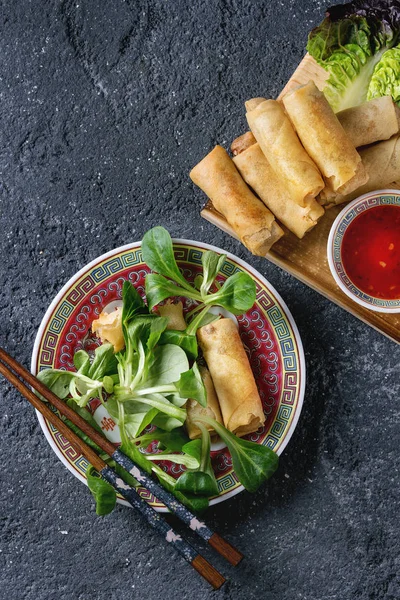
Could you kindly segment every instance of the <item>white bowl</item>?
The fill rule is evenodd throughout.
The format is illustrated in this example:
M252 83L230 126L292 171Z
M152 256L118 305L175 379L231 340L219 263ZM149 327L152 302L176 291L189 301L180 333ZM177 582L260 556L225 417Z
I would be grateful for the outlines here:
M335 281L341 290L349 297L357 303L365 308L378 312L385 313L400 313L400 299L387 300L371 296L359 289L349 278L343 266L341 252L342 241L345 233L351 222L360 214L365 211L380 205L393 205L400 206L400 190L384 189L367 193L357 198L344 207L335 220L331 228L328 240L327 249L327 256L330 269Z

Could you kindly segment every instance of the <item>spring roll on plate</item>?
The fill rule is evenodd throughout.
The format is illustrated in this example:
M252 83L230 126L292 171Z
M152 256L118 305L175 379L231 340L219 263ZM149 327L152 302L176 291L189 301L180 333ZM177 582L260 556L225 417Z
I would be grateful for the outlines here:
M168 299L164 305L159 306L157 311L160 316L168 319L167 330L175 330L182 331L186 329L187 325L184 318L183 311L183 307L182 302L173 303L171 299Z
M197 416L208 416L220 423L223 424L219 403L211 376L207 368L201 365L199 368L207 394L207 406L203 407L196 401L192 399L189 399L186 404L187 416L185 423L186 428L190 439L196 439L201 437L201 431L195 422ZM204 425L207 430L209 431L211 436L216 435L214 429L209 425Z
M306 85L301 86L286 94L282 101L304 147L317 164L327 184L334 192L342 193L344 189L348 193L367 182L368 178L359 155L322 92L318 89L313 81L309 81Z
M234 157L233 161L244 179L253 189L264 203L275 215L277 219L300 239L310 230L314 227L325 211L314 198L310 198L303 208L293 201L288 190L276 175L258 144L254 144Z
M101 339L102 343L110 343L113 345L115 354L125 348L125 343L122 326L122 308L119 307L109 313L102 312L99 316L99 318L93 321L91 327L93 332Z
M235 324L230 318L223 318L210 324L202 327L197 332L197 338L210 371L217 395L225 427L239 437L255 431L264 424L265 418L261 401L250 365Z
M226 219L244 245L255 255L265 256L271 247L284 233L282 229L276 222L274 216L265 206L251 191L241 177L228 153L220 146L216 146L203 160L194 167L190 173L191 180L202 189L211 200L216 208Z
M324 186L324 182L317 166L304 149L289 119L280 103L274 100L253 99L246 102L246 116L250 128L277 177L286 185L293 201L301 206L305 206L308 199L315 198Z

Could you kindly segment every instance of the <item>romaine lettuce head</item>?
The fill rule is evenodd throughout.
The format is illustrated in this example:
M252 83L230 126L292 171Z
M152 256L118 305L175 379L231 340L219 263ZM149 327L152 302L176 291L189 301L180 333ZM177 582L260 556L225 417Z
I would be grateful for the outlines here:
M365 102L370 93L375 97L391 93L385 84L380 83L373 86L376 91L368 93L371 80L387 51L398 43L400 35L400 0L356 0L350 3L329 8L322 23L309 34L307 49L310 54L329 74L324 93L335 112ZM391 58L390 66L386 63L386 68L392 69L389 76L381 72L379 76L380 81L392 78L399 69L393 69L393 61L399 59L397 54ZM377 93L378 85L383 93ZM392 89L396 87L392 80Z

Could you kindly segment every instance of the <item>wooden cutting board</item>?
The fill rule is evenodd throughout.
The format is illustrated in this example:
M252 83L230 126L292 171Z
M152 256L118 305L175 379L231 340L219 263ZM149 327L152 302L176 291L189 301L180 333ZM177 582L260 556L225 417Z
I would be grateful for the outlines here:
M314 229L301 240L283 227L285 234L273 247L266 256L267 259L363 321L396 342L400 344L400 314L387 314L377 313L360 306L344 294L336 284L329 270L326 249L329 232L332 224L337 215L343 207L343 205L328 210ZM301 62L283 90L281 96L296 86L307 83L311 78L321 90L324 86L328 74L307 54ZM217 212L210 201L200 213L203 217L233 237L237 237L223 216ZM390 186L400 190L400 184L391 184Z

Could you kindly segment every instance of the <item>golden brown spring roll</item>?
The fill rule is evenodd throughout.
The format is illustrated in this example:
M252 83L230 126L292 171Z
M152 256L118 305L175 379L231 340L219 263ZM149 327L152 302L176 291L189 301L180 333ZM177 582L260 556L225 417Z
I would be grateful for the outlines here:
M368 185L368 180L369 176L363 164L363 169L358 171L358 174L347 183L343 185L340 189L340 193L333 191L330 185L327 185L321 192L319 196L319 202L321 206L329 207L330 203L334 205L338 203L336 198L345 197L355 191L357 191L366 181ZM364 177L366 173L367 177Z
M239 154L257 142L253 134L249 131L235 139L231 144L230 149L234 157Z
M186 329L186 323L183 314L183 307L182 302L174 303L170 300L166 300L168 301L163 305L159 306L157 311L160 316L168 318L167 330L177 330L182 331Z
M246 108L250 108L246 114L248 123L253 134L274 171L288 189L294 202L302 206L311 198L315 198L324 186L324 182L317 166L304 149L288 117L280 104L274 100L262 100L254 109L253 107L259 99L254 100L246 102Z
M344 189L348 193L365 183L368 178L359 155L322 92L318 90L314 82L310 81L306 85L301 86L290 92L283 97L283 103L304 147L319 167L328 187L340 194Z
M389 139L399 131L399 110L393 101L391 96L386 96L374 99L357 106L341 111L336 114L342 126L352 143L356 148L374 143L375 142Z
M380 142L360 150L362 161L366 171L369 176L368 182L357 189L346 195L338 195L328 198L329 201L339 204L349 201L365 193L379 189L391 187L398 187L398 184L393 185L393 182L400 182L400 136L398 135L388 140Z
M220 146L216 146L205 158L192 169L190 176L193 182L201 188L212 201L215 207L226 219L242 242L253 254L265 256L271 247L284 233L280 226L276 222L274 216L251 191L241 177L228 153Z
M224 318L200 328L197 333L198 341L210 371L218 398L225 427L238 436L242 436L257 430L265 422L265 417L257 388L250 365L236 326L231 319Z
M357 106L336 113L340 123L354 146L357 148L390 138L400 130L400 110L393 101L391 96L386 96L374 99ZM256 142L254 135L249 131L234 139L230 148L233 155L235 156L249 147Z
M195 423L196 416L201 415L208 416L220 423L223 424L219 403L211 376L207 368L201 365L199 368L207 393L207 407L203 407L196 401L192 399L189 399L186 404L187 416L185 423L186 428L190 439L196 439L201 437L201 431ZM205 425L205 428L209 431L211 436L217 435L211 425Z
M254 110L261 104L266 101L267 101L267 99L263 97L256 97L246 101L245 104L246 110L248 113Z
M91 327L93 332L101 339L102 343L110 343L113 345L115 354L125 348L125 343L122 326L122 307L119 307L109 313L102 312L99 316L99 318L93 321Z
M307 201L305 207L301 207L292 200L288 191L276 175L258 144L254 144L233 158L233 161L244 179L253 189L268 208L273 212L277 219L300 239L304 236L306 232L313 228L326 211L312 198Z

